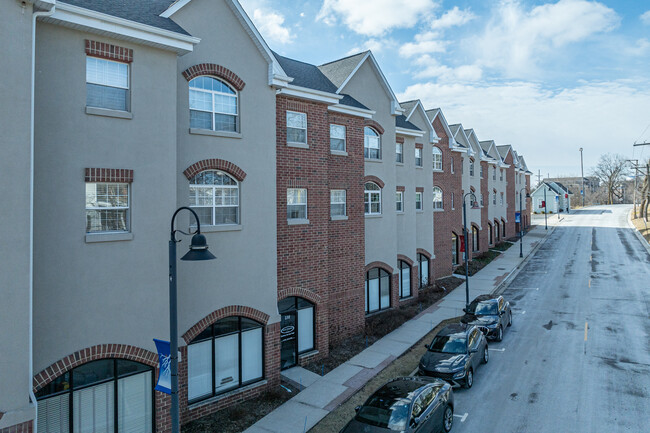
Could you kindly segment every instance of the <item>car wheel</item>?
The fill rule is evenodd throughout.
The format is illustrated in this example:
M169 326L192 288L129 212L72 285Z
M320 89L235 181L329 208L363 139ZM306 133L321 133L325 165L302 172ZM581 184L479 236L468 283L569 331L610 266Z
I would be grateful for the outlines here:
M489 360L489 356L488 347L487 344L484 349L483 360L481 361L485 364L487 364Z
M497 335L496 337L496 341L501 342L503 338L503 327L500 325L499 325Z
M464 385L467 389L471 388L473 384L473 372L472 368L470 368L467 373Z
M443 417L443 428L446 433L450 432L452 428L453 424L453 410L451 406L447 406L445 409Z
M509 312L509 316L508 325L507 325L508 327L512 326L512 312Z

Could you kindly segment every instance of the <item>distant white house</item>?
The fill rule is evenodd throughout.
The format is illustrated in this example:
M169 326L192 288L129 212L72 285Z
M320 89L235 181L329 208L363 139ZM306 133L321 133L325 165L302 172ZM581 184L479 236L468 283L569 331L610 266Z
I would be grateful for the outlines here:
M570 192L562 185L555 182L543 182L531 193L533 210L534 213L549 213L568 212L570 209Z

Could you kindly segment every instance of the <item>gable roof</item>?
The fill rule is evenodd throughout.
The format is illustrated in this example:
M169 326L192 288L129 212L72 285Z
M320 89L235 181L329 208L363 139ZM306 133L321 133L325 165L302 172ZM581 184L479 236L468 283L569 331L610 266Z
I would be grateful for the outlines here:
M401 128L408 129L416 131L423 131L421 130L415 125L407 120L406 121L406 116L402 115L399 115L395 117L396 122L396 126L397 128Z
M463 148L469 149L471 154L473 152L469 146L469 141L463 130L462 125L458 124L454 124L449 126L453 134L455 140L458 145Z
M470 128L463 130L473 148L479 155L482 160L489 159L486 153L482 147L474 130Z
M452 148L459 147L454 138L454 135L449 127L449 125L440 108L436 108L434 109L426 110L426 115L432 125L436 118L439 118L444 129L449 138L449 147Z
M370 50L327 63L318 66L322 73L329 78L332 83L337 86L337 94L341 93L347 84L366 61L368 61L378 74L382 86L391 99L391 114L402 114L403 109L401 108L397 99L394 93L371 51Z
M415 111L415 109L420 102L419 100L410 100L412 101L400 102L400 106L404 109L404 113L407 119L408 120Z
M185 35L190 34L172 20L167 17L160 16L161 13L168 8L173 1L171 0L65 0L63 3L83 8L146 25L173 32Z
M512 150L510 145L497 145L496 147L497 151L501 157L504 163L508 153L509 152Z
M314 65L285 57L280 55L275 52L272 52L282 68L288 76L293 77L292 85L298 86L331 93L336 93L337 87L321 72L319 68Z
M404 115L406 116L406 120L410 120L412 116L416 111L420 111L421 114L427 125L427 128L429 132L429 141L432 143L437 143L440 138L436 133L431 122L428 121L428 116L422 103L419 99L417 100L413 100L400 103L400 105L404 110Z

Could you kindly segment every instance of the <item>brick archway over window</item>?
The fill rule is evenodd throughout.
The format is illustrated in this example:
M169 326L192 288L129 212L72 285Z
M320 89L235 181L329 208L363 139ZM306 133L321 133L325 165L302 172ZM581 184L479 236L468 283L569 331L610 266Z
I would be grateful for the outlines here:
M306 299L314 304L319 305L322 301L322 297L310 290L302 288L286 288L288 289L283 289L278 292L278 301L290 297L298 297Z
M218 77L224 79L239 91L243 90L245 83L240 77L230 70L222 66L209 63L203 63L192 66L184 71L182 73L185 78L188 82L197 77L208 75Z
M266 325L270 317L269 315L251 307L237 305L233 305L219 309L211 313L202 319L189 329L182 337L188 345L193 339L210 325L223 318L231 316L240 316L249 318Z
M397 257L398 261L403 261L407 263L408 265L412 267L414 264L414 262L408 257L404 255L400 254L398 254Z
M375 176L371 175L367 176L365 176L363 180L364 184L367 182L371 182L376 183L379 187L383 189L385 185L385 184L382 180Z
M385 131L383 127L376 121L371 119L365 119L364 124L364 126L372 127L374 129L380 134L383 135Z
M247 174L239 167L231 162L220 159L208 159L200 161L193 164L183 172L187 179L190 180L199 173L206 170L219 170L227 172L240 182L244 180Z
M156 368L158 367L158 355L150 351L138 347L122 344L103 344L90 347L73 353L51 365L34 376L33 383L34 391L37 391L58 377L80 365L84 364L91 361L110 358L116 358L134 361Z
M370 263L365 266L365 272L367 272L372 269L375 268L380 268L386 271L390 274L392 275L393 273L393 268L389 265L383 262L379 261L375 261Z
M431 254L425 250L421 248L417 248L417 253L423 255L429 259L431 259Z

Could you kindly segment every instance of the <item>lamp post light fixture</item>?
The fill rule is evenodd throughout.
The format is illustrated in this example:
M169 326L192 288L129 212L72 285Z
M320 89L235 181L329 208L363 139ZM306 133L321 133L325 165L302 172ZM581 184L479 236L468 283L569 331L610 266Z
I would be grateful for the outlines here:
M465 269L466 303L465 308L462 310L466 312L469 310L469 286L468 263L468 241L466 219L466 199L468 195L473 196L472 209L478 209L476 197L473 192L467 192L463 197L463 223L465 254Z
M520 218L520 223L519 221L520 227L519 233L520 243L520 258L523 258L523 239L522 241L523 235L523 217L522 196L522 192L526 190L526 186L519 191ZM526 195L526 198L530 198L530 194L527 191Z
M169 297L170 319L170 338L171 384L171 406L170 410L172 429L172 433L180 433L179 416L178 383L178 336L177 313L177 279L176 256L176 244L181 241L176 239L176 231L189 236L193 233L187 233L174 229L174 221L178 213L182 210L189 210L193 215L197 224L197 229L192 237L188 252L180 259L184 261L199 261L217 259L214 255L208 251L208 245L205 237L200 231L200 224L199 219L195 211L188 207L180 207L175 211L171 220L171 227L169 245Z

